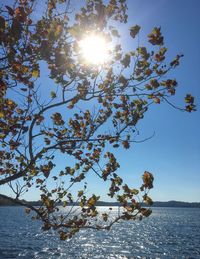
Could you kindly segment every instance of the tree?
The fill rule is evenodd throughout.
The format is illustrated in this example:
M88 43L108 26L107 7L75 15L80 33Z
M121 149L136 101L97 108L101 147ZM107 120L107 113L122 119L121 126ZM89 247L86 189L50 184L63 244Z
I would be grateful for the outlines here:
M122 50L122 46L118 43L119 33L115 26L119 23L126 23L128 19L126 0L111 0L106 3L100 0L89 0L74 14L71 9L69 0L48 0L47 5L43 3L40 11L36 0L18 0L11 6L2 6L0 20L0 144L0 185L8 185L16 197L9 197L1 193L0 196L26 207L27 214L32 210L37 214L33 218L42 220L44 231L52 228L58 231L62 240L72 237L77 232L82 228L105 229L109 230L114 223L123 220L130 220L141 219L150 215L152 210L142 205L146 203L149 207L153 203L147 192L153 187L153 175L147 171L142 175L143 185L138 189L128 186L116 172L120 166L112 150L122 147L127 150L135 141L134 137L135 127L152 105L156 105L165 102L177 109L190 112L195 110L194 98L188 93L185 98L186 108L179 108L168 99L175 94L178 85L176 80L168 77L170 71L177 67L183 55L179 54L170 63L164 62L167 49L164 45L164 38L159 27L155 27L147 37L148 48L138 45L133 51L126 53ZM101 198L95 194L87 196L87 176L93 173L102 180L109 183L108 196L118 202L122 208L121 212L114 218L110 217L110 213L99 214L96 204ZM105 62L97 64L86 62L81 52L80 43L85 36L97 35L113 46L108 51L110 58ZM36 207L19 198L25 192L29 192L35 187L41 194L41 207ZM141 29L139 25L132 26L129 32L131 40L136 43ZM58 157L65 159L66 165L61 170L58 164ZM59 206L66 207L66 212L62 214ZM49 72L47 83L44 83L44 77Z

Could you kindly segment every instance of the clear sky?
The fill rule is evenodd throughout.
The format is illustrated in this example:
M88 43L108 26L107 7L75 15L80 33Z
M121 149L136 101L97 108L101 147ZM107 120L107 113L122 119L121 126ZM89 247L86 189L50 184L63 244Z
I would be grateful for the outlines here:
M145 170L151 171L155 177L155 181L154 188L151 193L154 200L161 200L165 201L170 200L195 201L200 201L200 107L200 86L199 82L200 66L199 62L200 60L200 19L199 15L200 5L200 1L196 0L186 1L188 0L175 0L171 1L167 0L139 0L135 1L129 0L129 25L139 24L142 28L145 36L154 26L160 26L165 37L165 43L168 48L168 55L174 56L177 52L181 52L185 55L179 68L174 71L173 76L179 81L179 88L175 99L173 100L180 104L185 93L192 93L196 98L197 108L197 112L190 114L181 112L165 105L154 106L142 121L139 126L141 138L149 136L155 131L155 136L149 141L135 145L125 156L121 152L121 169L127 181L137 181L139 175ZM132 43L124 40L124 44L130 45Z
M183 99L186 93L190 93L196 97L197 111L191 114L185 113L174 109L166 104L156 105L149 110L144 118L139 124L138 128L140 133L138 139L143 139L150 136L155 132L154 137L146 142L134 145L126 152L122 149L116 150L116 155L121 165L119 172L130 186L139 187L141 183L140 177L145 170L152 172L155 178L154 188L151 192L151 197L155 200L166 201L171 200L188 201L190 202L195 201L200 202L200 85L199 81L200 69L200 19L199 15L200 5L200 0L128 0L129 14L129 23L119 27L122 37L122 43L125 49L130 49L132 42L129 36L128 28L136 24L141 25L141 43L145 40L145 36L151 31L154 26L160 26L165 37L165 44L168 49L168 56L173 57L180 52L185 54L180 66L173 73L172 77L176 78L179 83L179 87L176 96L172 100L176 103L184 105ZM91 192L95 191L101 195L104 191L105 183L98 180L94 177L90 177L88 186ZM32 191L29 195L23 197L31 200L38 199L36 192ZM101 200L107 200L106 196L102 195Z

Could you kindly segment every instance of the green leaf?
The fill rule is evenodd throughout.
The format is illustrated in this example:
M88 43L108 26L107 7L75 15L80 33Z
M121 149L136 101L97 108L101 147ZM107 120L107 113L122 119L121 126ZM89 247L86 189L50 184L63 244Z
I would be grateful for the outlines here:
M53 91L52 90L50 94L52 99L56 98L56 93Z
M67 201L64 201L63 203L63 207L66 207L68 205Z
M136 195L140 194L138 193L140 192L136 189L132 189L130 190L131 194Z

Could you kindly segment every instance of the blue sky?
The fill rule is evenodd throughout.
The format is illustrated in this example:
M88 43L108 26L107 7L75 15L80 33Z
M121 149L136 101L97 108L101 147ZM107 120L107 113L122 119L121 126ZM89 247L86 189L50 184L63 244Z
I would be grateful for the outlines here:
M172 76L178 80L179 86L174 102L181 103L185 93L192 93L196 98L197 108L197 112L190 114L177 111L166 105L154 106L141 122L139 126L141 138L150 135L155 131L155 136L149 141L135 145L125 156L121 155L121 169L128 181L137 180L140 174L145 170L151 171L155 177L155 181L154 188L151 193L154 200L169 200L200 201L200 113L199 109L200 99L200 90L199 79L200 67L199 63L200 55L200 35L199 31L200 23L199 15L200 5L200 1L196 0L189 1L185 0L181 1L177 0L172 1L162 0L141 0L133 1L129 0L129 25L139 24L142 28L142 32L145 36L155 26L160 26L165 37L165 43L168 48L168 55L173 56L180 52L185 55L181 63L180 67L175 70ZM124 43L131 44L124 39Z
M122 44L125 49L130 49L133 43L130 39L128 30L130 26L137 24L142 27L140 38L141 43L145 42L145 36L151 31L154 26L160 26L165 37L165 44L168 49L168 56L172 58L177 54L181 52L185 55L179 67L173 72L172 77L176 78L179 83L179 87L176 96L172 99L174 103L183 104L184 97L186 93L190 93L196 97L197 111L191 114L186 113L175 110L166 104L156 105L150 109L138 126L140 134L138 139L143 139L150 136L155 132L154 137L146 142L134 145L126 152L122 149L116 150L116 155L121 165L119 172L130 186L139 187L141 183L141 176L145 170L152 172L155 178L154 188L151 192L151 197L155 200L166 201L171 200L190 201L196 201L200 202L200 110L200 86L199 81L200 67L199 63L200 57L200 35L199 31L200 25L199 13L200 7L200 1L196 0L175 0L171 1L167 0L128 0L129 14L129 23L119 27L122 37ZM105 182L102 182L95 177L91 177L88 184L90 193L94 191L100 194L104 193ZM34 200L38 198L37 193L33 191L24 197L30 200ZM100 200L107 200L107 196L103 194Z

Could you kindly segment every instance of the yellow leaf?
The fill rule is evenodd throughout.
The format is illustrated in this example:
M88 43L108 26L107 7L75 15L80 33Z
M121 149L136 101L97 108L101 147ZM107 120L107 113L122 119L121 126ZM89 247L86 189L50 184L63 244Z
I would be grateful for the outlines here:
M32 169L30 173L32 174L30 175L36 175L37 174L37 170L33 169L33 171Z
M32 72L32 76L36 78L39 77L39 71L37 70L33 70Z
M24 66L21 66L21 72L24 73L28 73L29 70L28 67Z
M0 118L4 118L4 113L2 112L0 112Z
M8 100L7 103L9 105L13 105L13 101L12 100Z
M95 206L94 205L96 201L92 196L88 201L89 202L87 202L89 207Z
M30 214L30 210L31 211L29 208L25 208L25 212L28 214Z
M1 139L5 138L6 134L0 134L0 139Z
M59 24L56 28L55 34L56 36L60 35L60 34L62 31L62 26L60 25Z

